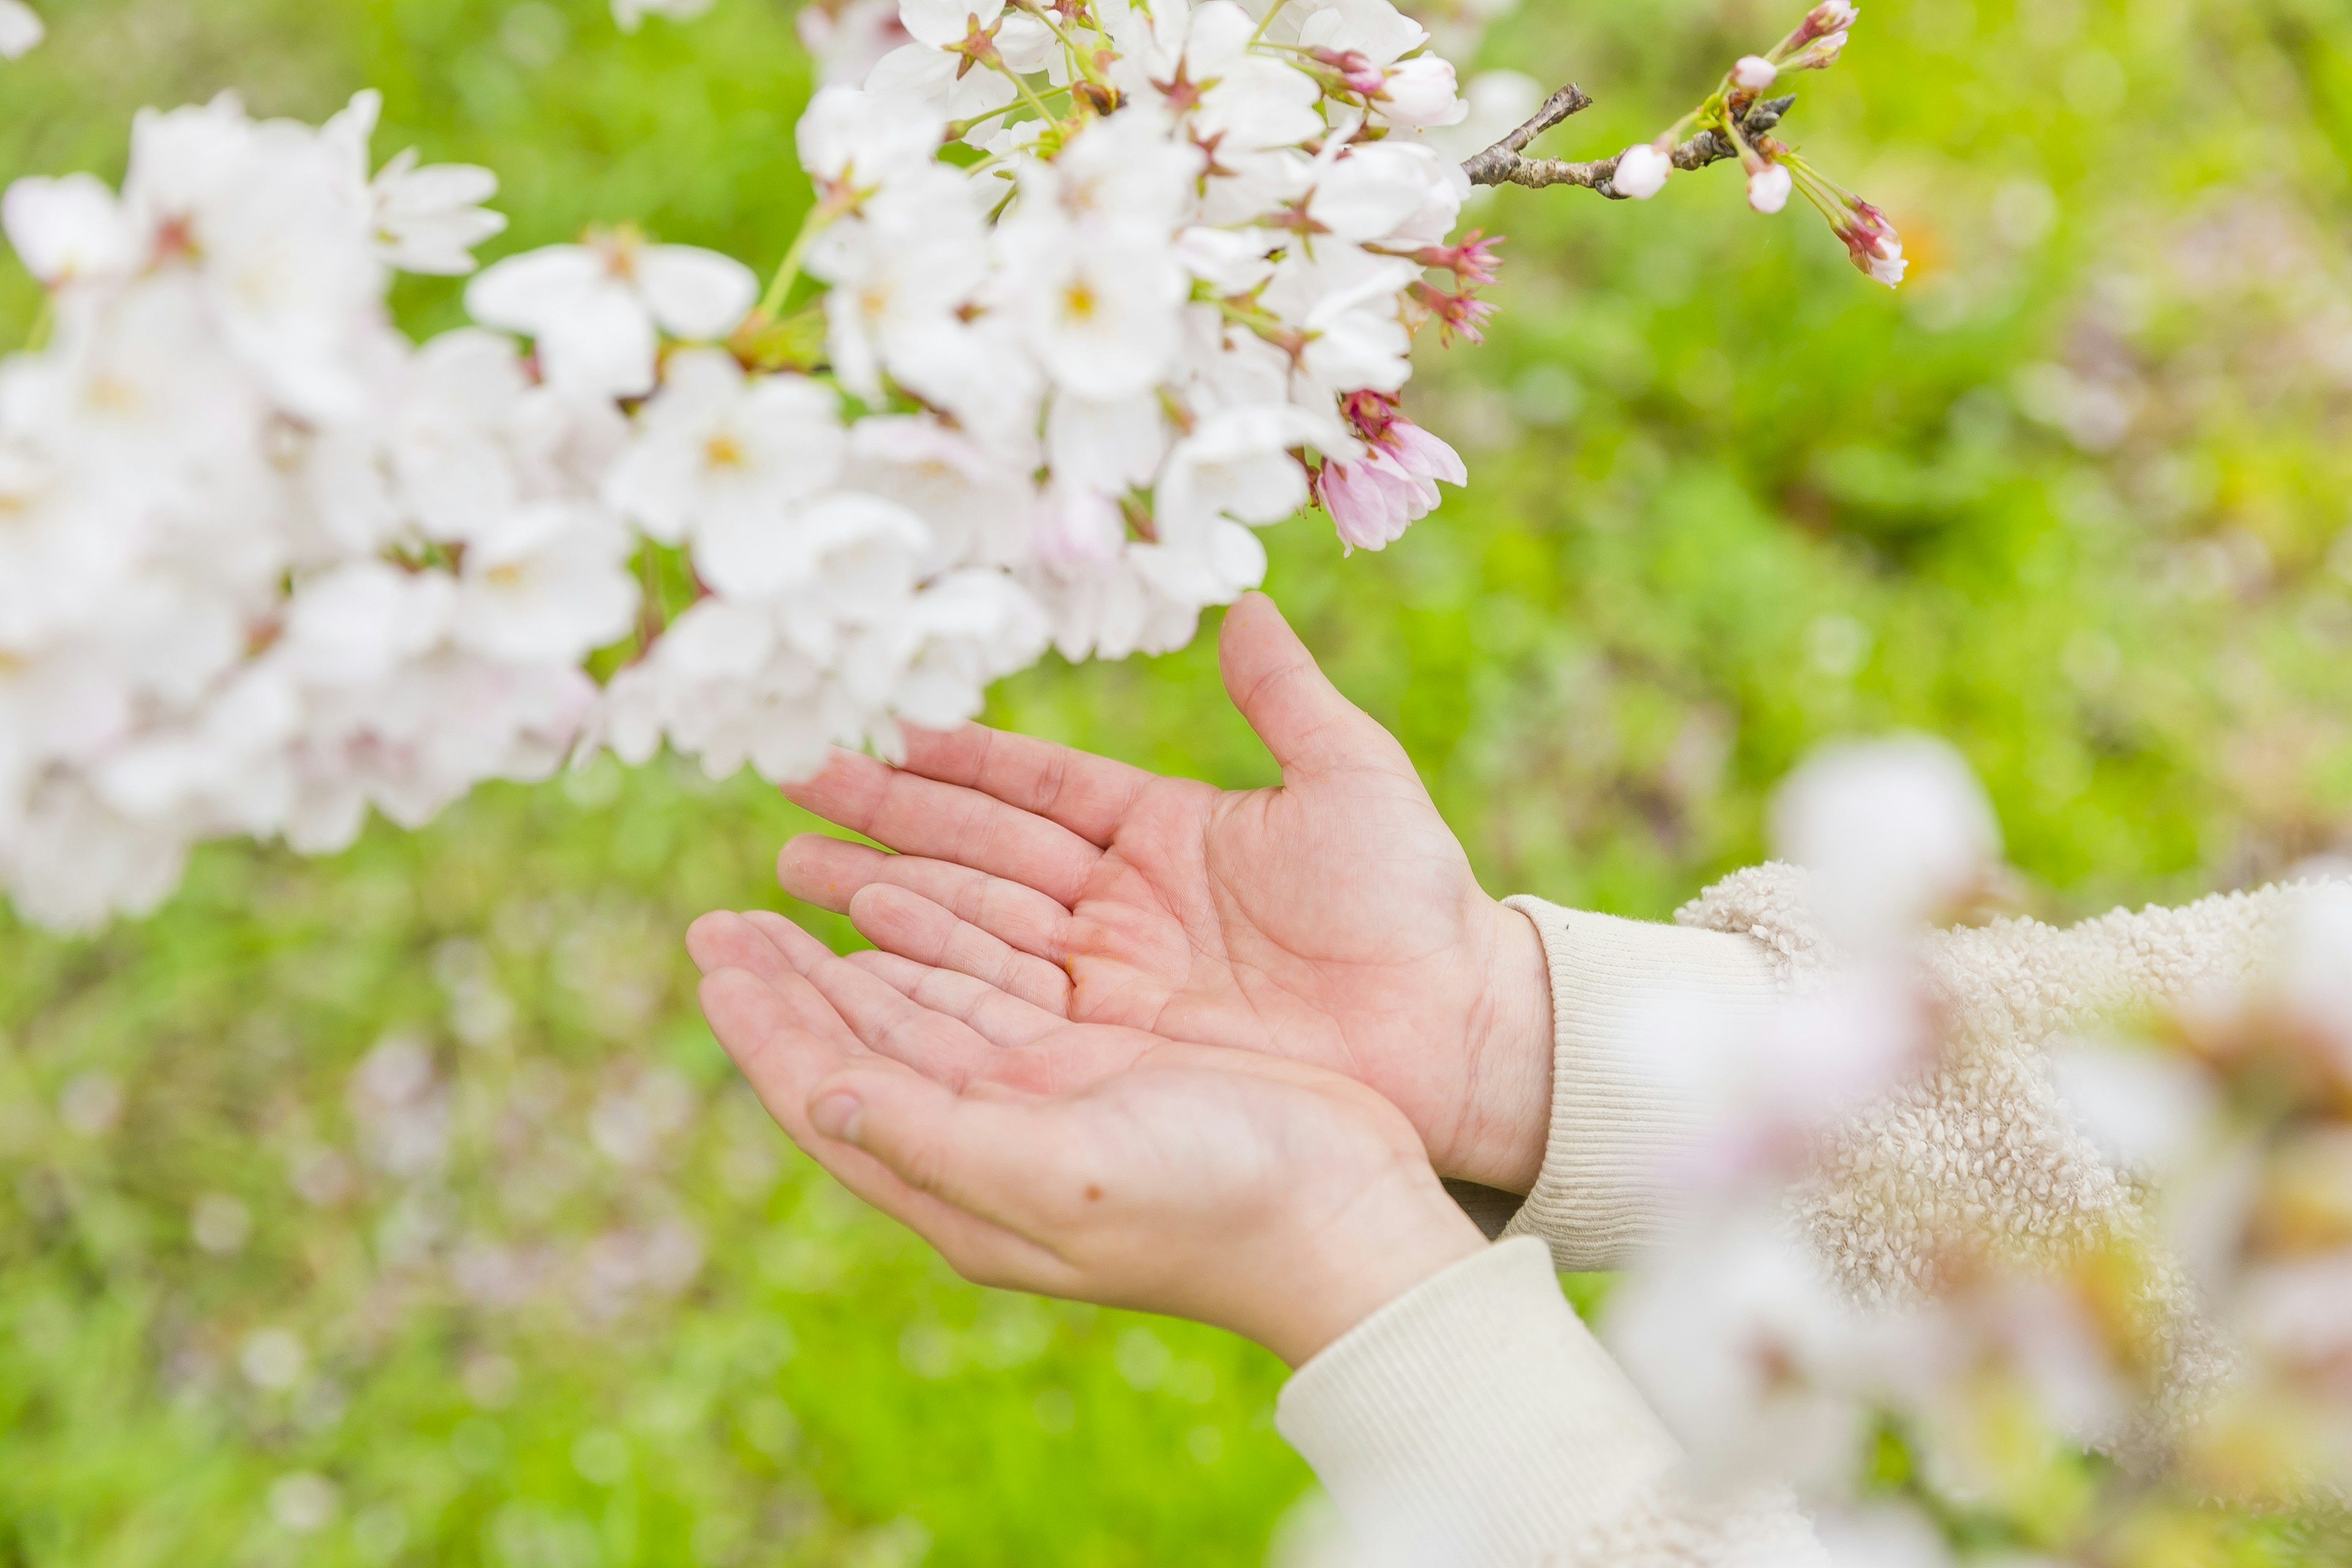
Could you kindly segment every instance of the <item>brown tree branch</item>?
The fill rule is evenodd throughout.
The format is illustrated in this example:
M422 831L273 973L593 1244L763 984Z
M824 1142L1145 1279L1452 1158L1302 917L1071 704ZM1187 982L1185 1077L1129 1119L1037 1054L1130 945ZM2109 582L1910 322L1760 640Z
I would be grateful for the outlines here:
M1591 100L1572 83L1554 93L1534 116L1493 145L1465 162L1463 169L1474 184L1517 184L1536 189L1564 184L1591 189L1609 199L1625 199L1612 185L1619 157L1580 163L1524 157L1521 151L1536 137L1591 104ZM1731 141L1710 128L1675 146L1669 156L1674 168L1687 172L1738 155ZM1739 127L1750 139L1775 127L1794 101L1793 94L1750 104L1739 116Z

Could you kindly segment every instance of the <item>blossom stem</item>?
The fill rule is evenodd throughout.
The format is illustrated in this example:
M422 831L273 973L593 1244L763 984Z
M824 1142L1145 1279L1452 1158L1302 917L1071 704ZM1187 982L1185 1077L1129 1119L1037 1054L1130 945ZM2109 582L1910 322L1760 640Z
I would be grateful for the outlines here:
M1024 103L1049 123L1057 121L1058 117L1029 82L1018 73L1003 64L1001 58L992 62L993 67L1013 82Z
M1259 21L1245 47L1254 47L1260 44L1273 23L1286 5L1288 0L1272 0L1265 14Z
M772 320L781 310L800 274L808 251L820 233L850 210L856 200L855 194L837 193L827 195L807 212L754 313L761 318Z
M1017 103L1009 103L996 109L961 121L951 121L946 126L944 133L950 140L961 140L973 129L1011 111ZM1070 93L1074 89L1066 86L1048 89L1042 97L1047 99ZM985 160L982 163L971 166L974 170L984 168L991 160Z
M1062 45L1071 64L1086 80L1100 85L1109 85L1094 64L1090 56L1080 49L1076 42L1056 21L1052 7L1030 0L1021 7L1045 24ZM1063 88L1054 90L1066 92L1070 89Z

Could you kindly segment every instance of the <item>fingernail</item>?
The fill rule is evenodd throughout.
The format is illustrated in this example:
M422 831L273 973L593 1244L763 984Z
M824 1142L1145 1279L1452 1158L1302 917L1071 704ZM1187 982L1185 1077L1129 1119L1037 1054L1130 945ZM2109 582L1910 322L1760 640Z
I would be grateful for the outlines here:
M810 1107L811 1124L821 1135L844 1142L855 1142L862 1117L863 1106L858 1097L847 1091L835 1091L824 1095Z

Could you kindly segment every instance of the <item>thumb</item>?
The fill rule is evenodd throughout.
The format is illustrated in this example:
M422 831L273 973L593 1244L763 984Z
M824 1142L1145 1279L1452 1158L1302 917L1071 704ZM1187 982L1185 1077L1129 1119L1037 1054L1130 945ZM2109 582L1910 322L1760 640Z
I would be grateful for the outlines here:
M1220 660L1224 683L1233 701L1280 765L1286 784L1344 769L1371 766L1414 775L1402 747L1381 725L1343 696L1325 675L1269 597L1255 591L1244 595L1227 611L1220 637Z

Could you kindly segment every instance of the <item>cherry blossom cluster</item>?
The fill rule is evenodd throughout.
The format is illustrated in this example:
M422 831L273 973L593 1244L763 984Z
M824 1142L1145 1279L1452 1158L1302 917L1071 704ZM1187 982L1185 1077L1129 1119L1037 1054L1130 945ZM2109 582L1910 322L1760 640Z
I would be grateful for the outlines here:
M1548 184L1518 150L1586 100L1572 87L1465 165L1455 160L1533 96L1527 79L1482 78L1466 97L1424 26L1383 0L845 0L805 26L828 75L796 132L814 200L766 290L740 261L618 226L497 262L467 289L475 326L416 346L385 310L394 272L470 273L474 247L502 230L488 170L369 163L373 94L320 128L250 119L235 100L140 118L121 190L86 175L18 180L5 199L7 237L49 298L36 342L0 368L0 884L35 919L83 926L163 898L195 842L249 835L321 852L350 842L372 808L413 827L483 780L534 778L600 744L638 762L666 744L716 775L803 776L837 743L894 753L903 722L946 727L978 711L988 684L1056 648L1069 659L1171 650L1266 571L1258 528L1319 508L1347 550L1384 548L1468 477L1454 449L1402 411L1414 338L1479 340L1496 244L1459 220L1475 184ZM1786 105L1733 83L1699 112L1690 167L1740 147L1797 167L1763 130ZM1842 39L1824 4L1769 58L1776 70L1825 64ZM615 0L620 25L699 15L703 0ZM39 25L16 0L0 0L0 46L28 47ZM1440 22L1467 38L1482 11L1466 5Z
M383 297L393 271L459 272L503 221L478 206L496 187L486 171L397 159L372 174L367 148L378 105L365 93L322 128L250 119L235 99L139 118L121 192L88 175L19 180L5 194L5 226L22 261L49 289L43 343L0 364L0 881L33 918L74 926L151 905L172 889L191 843L226 835L280 836L310 851L347 844L371 807L416 825L484 778L542 775L561 761L597 697L582 658L627 631L636 603L627 531L597 499L600 471L626 433L611 402L568 397L536 382L507 340L468 331L416 349L390 325Z
M1813 915L1837 960L1764 1024L1679 1007L1653 1020L1661 1047L1706 1107L1696 1154L1659 1175L1684 1197L1684 1220L1610 1299L1603 1335L1689 1449L1696 1488L1731 1498L1762 1484L1795 1487L1835 1560L1887 1568L1955 1568L1955 1543L1996 1531L2035 1544L2037 1563L2125 1563L2183 1509L2294 1514L2352 1487L2352 884L2321 879L2298 885L2273 944L2235 988L2057 1052L2037 1093L2144 1202L2129 1216L2062 1235L2020 1235L1955 1201L1901 1280L1844 1278L1819 1246L1814 1182L1847 1130L1874 1114L1916 1115L1942 1081L1987 1072L1949 1033L1937 981L1921 961L1916 934L1997 892L2002 881L1993 815L1963 762L1941 743L1914 739L1832 747L1790 777L1774 812L1779 847L1807 870ZM1848 1164L1843 1212L1901 1201ZM1899 1480L1889 1482L1888 1441L1905 1451Z
M851 9L830 18L835 61L867 55L862 81L822 88L797 132L817 200L763 300L713 291L714 314L668 315L680 253L619 237L512 258L485 271L467 293L477 320L527 335L548 386L632 405L632 437L603 494L660 549L673 552L685 600L653 599L645 647L611 683L600 721L612 746L633 760L666 742L722 774L745 763L777 780L814 768L834 742L894 749L898 721L947 725L976 711L987 683L1056 646L1069 658L1168 650L1191 639L1201 611L1259 583L1266 556L1254 531L1319 500L1348 547L1382 548L1467 477L1457 455L1399 408L1416 327L1476 339L1496 256L1476 234L1449 243L1468 181L1421 132L1469 113L1423 29L1383 0L1144 8L1118 0L1047 8L906 0L890 14Z

